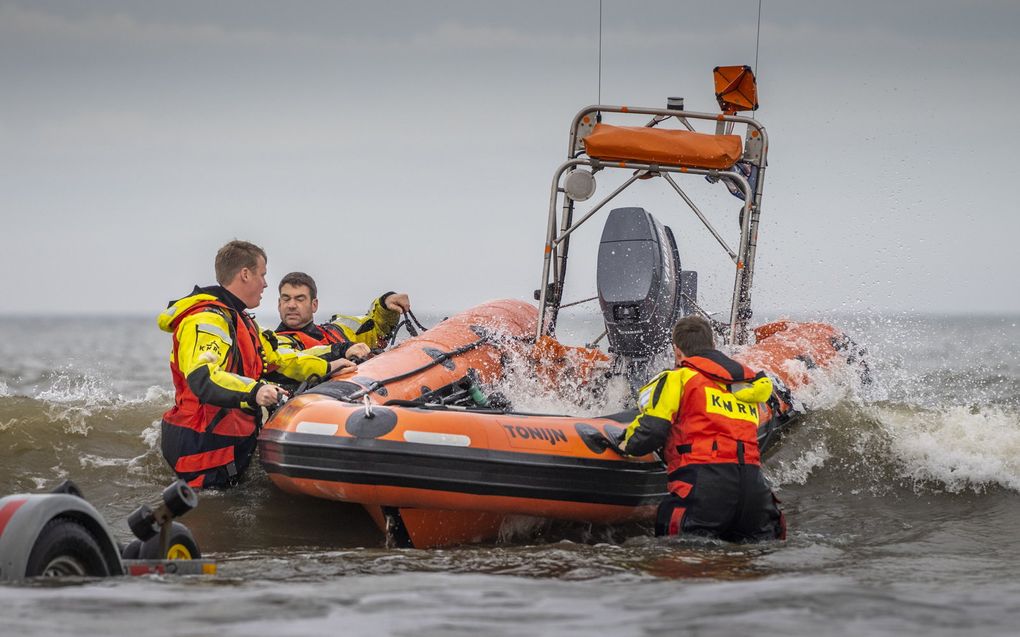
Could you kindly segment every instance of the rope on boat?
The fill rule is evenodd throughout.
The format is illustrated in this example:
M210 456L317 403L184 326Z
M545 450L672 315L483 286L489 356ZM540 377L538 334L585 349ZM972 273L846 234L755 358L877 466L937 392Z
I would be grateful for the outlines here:
M444 362L469 351L491 340L491 335L486 335L477 340L450 351L439 354L430 362L422 366L394 376L382 380L374 381L366 387L354 393L347 400L354 401L359 400L371 393L391 383L408 378L425 371Z
M397 335L401 327L405 327L410 337L418 337L419 331L424 332L429 329L422 324L410 310L408 310L402 314L402 318L386 336L386 339L390 347L394 344ZM386 350L381 350L373 353L379 353Z

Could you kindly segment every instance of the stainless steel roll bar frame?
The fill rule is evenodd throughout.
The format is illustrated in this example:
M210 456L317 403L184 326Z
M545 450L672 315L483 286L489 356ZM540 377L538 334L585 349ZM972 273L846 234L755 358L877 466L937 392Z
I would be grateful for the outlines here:
M536 337L554 334L558 312L562 304L570 236L577 228L638 179L644 177L662 177L670 184L735 263L735 277L727 336L730 344L746 344L749 337L747 325L751 317L751 290L756 252L758 228L768 148L767 132L758 121L749 117L668 109L603 105L591 105L579 111L572 122L567 159L555 172L552 184L541 284L538 290L539 316ZM716 121L716 134L731 133L735 125L746 125L744 148L741 160L758 168L754 191L742 173L734 170L715 170L625 161L606 161L585 156L582 140L594 127L604 113L654 116L645 126L653 126L674 117L689 130L694 130L688 120ZM739 247L735 253L670 174L672 174L704 176L718 182L729 181L745 193ZM629 179L585 213L577 222L573 222L575 203L561 184L563 177L577 167L588 167L594 173L604 169L623 169L635 171ZM557 207L562 211L557 225Z

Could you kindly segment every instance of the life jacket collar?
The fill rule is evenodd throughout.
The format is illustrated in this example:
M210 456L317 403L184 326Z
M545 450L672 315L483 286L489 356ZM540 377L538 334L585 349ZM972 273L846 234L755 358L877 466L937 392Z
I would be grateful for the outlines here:
M694 370L717 382L728 384L754 381L756 374L751 369L730 358L718 350L711 349L701 351L686 357L680 365Z
M168 332L174 332L181 319L200 305L217 305L236 312L240 314L245 313L247 308L239 298L221 286L200 287L196 285L191 294L169 303L167 309L161 312L157 320L161 330Z
M281 322L274 332L281 334L290 334L303 333L317 340L323 340L325 337L321 329L312 321L297 329L291 328L281 321Z
M711 380L726 385L738 400L749 403L755 403L766 402L772 394L772 380L762 372L756 372L716 350L704 350L688 357L681 363L681 367L686 367L698 372Z

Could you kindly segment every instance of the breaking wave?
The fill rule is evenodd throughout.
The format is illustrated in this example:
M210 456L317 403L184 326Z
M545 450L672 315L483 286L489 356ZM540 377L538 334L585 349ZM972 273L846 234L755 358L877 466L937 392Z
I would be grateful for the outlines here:
M965 329L951 320L941 327L952 339L934 338L929 324L910 321L885 324L885 329L868 332L870 383L838 371L835 376L814 375L810 386L795 396L813 410L768 463L777 484L825 486L841 492L883 494L894 488L929 494L982 493L1000 488L1020 493L1020 366L1008 350L995 352L995 339Z
M978 332L967 337L982 342L981 347L968 346L968 340L954 333L953 339L964 342L959 351L932 344L926 324L913 332L897 329L853 333L868 350L872 381L866 384L855 370L843 369L827 376L811 369L814 381L794 397L812 410L785 438L765 464L778 489L818 495L843 493L879 496L894 491L911 494L956 496L1002 490L1020 493L1020 364L1008 354L992 359L986 339ZM160 490L174 477L159 454L159 417L174 399L162 359L154 355L149 366L132 378L119 371L76 370L70 367L29 374L0 369L0 487L5 493L52 488L60 479L73 478L95 498L121 513L127 502ZM533 375L523 358L510 357L507 376L495 389L505 393L517 410L592 416L619 411L629 406L631 389L619 376L599 386L581 377L562 383L556 392L547 379ZM257 491L274 492L257 466L251 475ZM521 520L519 532L526 535L530 524Z

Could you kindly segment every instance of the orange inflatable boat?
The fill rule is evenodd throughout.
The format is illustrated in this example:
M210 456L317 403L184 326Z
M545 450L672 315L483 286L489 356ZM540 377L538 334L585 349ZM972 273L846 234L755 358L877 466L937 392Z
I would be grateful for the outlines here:
M495 301L464 312L362 364L356 373L323 383L293 399L276 413L260 436L261 462L275 484L289 492L363 504L397 545L423 547L487 540L495 537L508 514L601 523L649 520L666 490L665 468L657 457L629 458L618 455L609 447L635 415L634 411L592 418L519 412L478 404L471 408L446 404L436 397L470 392L498 383L507 357L521 355L521 347L538 317L534 306L518 301ZM839 359L835 329L813 324L785 325L783 329L811 347L800 351L823 364ZM538 374L543 366L559 363L558 371L575 379L584 374L592 384L609 368L600 357L592 365L581 350L556 353L554 361L531 358ZM760 405L759 441L766 451L796 415L781 394L769 404ZM744 352L744 359L769 359L776 343L783 358L789 341L766 338ZM789 365L774 370L778 386L798 387L808 378Z
M493 539L510 515L610 524L650 519L666 490L665 468L658 457L625 458L614 450L617 437L637 413L631 410L595 417L527 412L517 409L507 385L520 370L552 390L570 388L573 398L597 403L608 383L621 376L636 388L668 363L670 328L681 315L708 314L699 306L696 272L682 266L674 232L642 208L616 208L609 213L598 249L597 297L607 329L594 343L574 348L556 340L558 313L574 303L563 303L568 249L573 231L637 179L661 178L681 195L735 263L735 279L729 321L711 320L721 344L740 360L771 375L777 390L767 404L760 404L759 443L766 453L799 414L791 396L822 371L845 365L857 355L851 341L828 324L777 322L751 329L751 291L767 146L764 128L754 119L735 115L741 99L719 97L724 114L597 105L583 110L574 119L567 160L554 174L541 284L535 295L538 305L512 300L490 302L454 316L359 365L358 369L301 392L275 412L260 434L261 463L275 484L286 491L364 505L394 544L424 547ZM673 178L694 175L727 185L742 201L738 249L731 249ZM596 192L595 173L614 167L634 171L628 181L575 222L575 206ZM652 117L642 128L613 128L602 120L611 113ZM716 72L741 78L741 95L747 97L749 69L729 67ZM690 120L709 120L716 133L694 133ZM664 132L658 126L671 118L685 126ZM743 141L731 132L737 125L746 128ZM743 102L758 104L754 94ZM606 351L597 346L607 336Z

